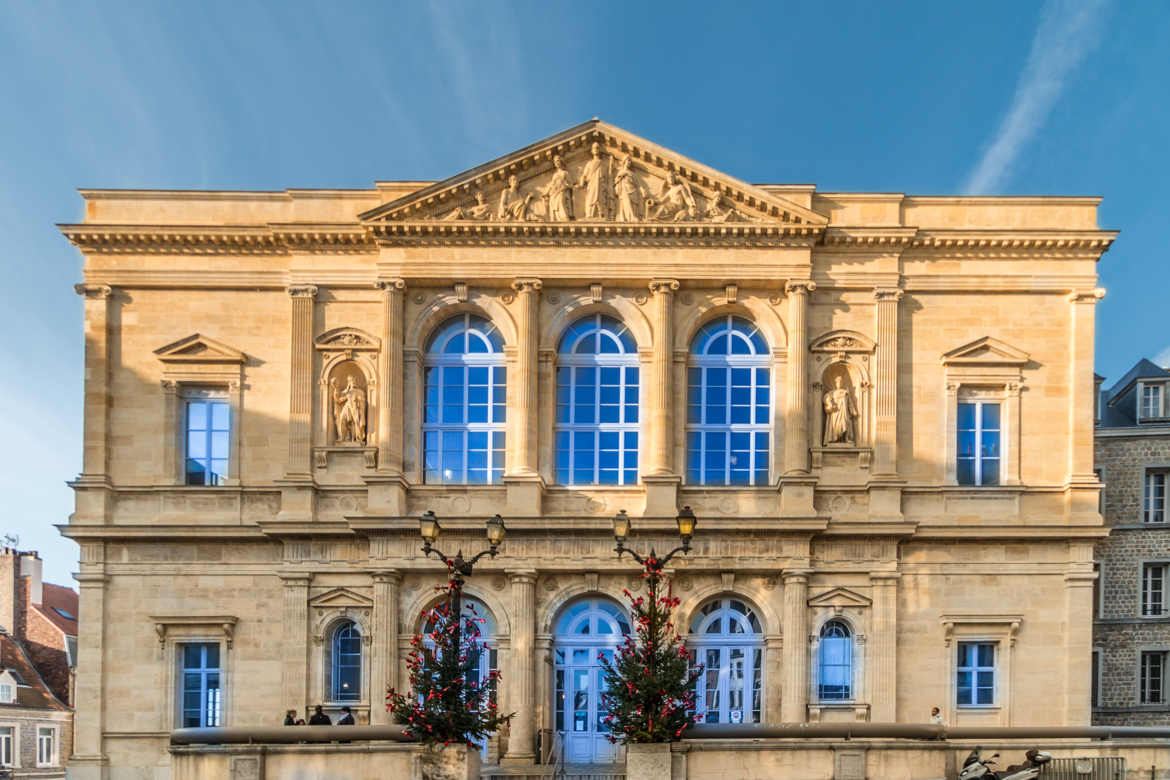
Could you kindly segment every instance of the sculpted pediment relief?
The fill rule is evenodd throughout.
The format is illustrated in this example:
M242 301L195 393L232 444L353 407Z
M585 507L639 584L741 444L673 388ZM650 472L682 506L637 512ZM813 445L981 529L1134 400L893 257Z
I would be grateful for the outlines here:
M873 353L876 344L867 337L857 332L848 330L835 330L820 336L812 341L809 348L811 352L833 353Z
M1000 340L990 337L984 337L945 353L942 357L943 365L1024 365L1031 359L1028 354Z
M184 363L243 363L247 360L244 353L208 337L196 333L177 341L159 348L154 351L159 360L165 363L179 364Z
M324 351L379 350L381 341L359 329L350 327L340 327L328 331L318 336L315 342L315 348Z
M821 232L829 220L818 213L713 170L599 120L593 120L359 215L366 223L389 225L441 221L487 230L502 223L569 226L608 225L608 232L621 232L637 225L714 225L747 227L782 226L794 234L809 235Z
M362 594L344 587L337 587L310 599L309 606L316 608L329 608L333 609L350 608L371 608L374 600Z
M829 607L837 609L869 607L872 603L871 599L844 587L838 587L808 599L807 603L809 607Z

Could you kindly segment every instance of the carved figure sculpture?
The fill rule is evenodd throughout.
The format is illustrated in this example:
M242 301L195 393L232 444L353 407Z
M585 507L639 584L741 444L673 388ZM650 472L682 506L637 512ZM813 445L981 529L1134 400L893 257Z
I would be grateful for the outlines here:
M491 215L491 208L490 204L486 203L482 191L477 191L475 196L476 200L476 204L466 208L459 206L447 214L443 219L446 220L458 220L462 219L481 220L488 219Z
M640 217L640 205L647 198L642 186L633 170L631 158L628 156L622 159L614 179L614 186L617 203L616 221L623 222L636 222Z
M337 444L364 444L366 435L366 402L364 389L356 386L353 376L348 376L345 389L340 389L336 376L330 380L334 405L334 416Z
M697 211L696 202L688 182L679 177L677 173L672 171L663 185L662 191L655 201L659 204L653 215L654 219L665 221L667 220L680 221L688 218L693 219L697 218Z
M530 202L533 198L533 194L521 195L518 180L514 174L508 177L508 185L501 193L496 215L497 219L504 221L524 221L528 219Z
M601 153L601 145L595 141L591 147L592 157L585 167L582 176L582 184L585 189L585 219L608 219L610 211L609 205L611 169L612 159Z
M730 202L726 202L726 199L722 191L716 190L708 199L705 216L713 222L723 222L750 221L748 217L736 209Z
M834 388L825 393L823 400L825 418L823 442L824 447L834 444L856 444L856 438L854 418L858 415L856 406L849 390L843 386L843 381L841 375L834 378Z
M570 176L561 157L558 155L554 157L554 172L542 193L543 198L547 201L547 215L549 221L568 221L573 219L573 205L572 190L575 185Z

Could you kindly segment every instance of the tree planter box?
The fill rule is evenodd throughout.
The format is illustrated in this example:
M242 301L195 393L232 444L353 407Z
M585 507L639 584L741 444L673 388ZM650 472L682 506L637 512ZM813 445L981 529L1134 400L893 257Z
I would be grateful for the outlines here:
M671 743L627 743L626 748L626 780L669 780L671 776Z
M480 780L481 772L480 749L466 746L467 745L452 745L424 748L421 755L421 775L423 780Z

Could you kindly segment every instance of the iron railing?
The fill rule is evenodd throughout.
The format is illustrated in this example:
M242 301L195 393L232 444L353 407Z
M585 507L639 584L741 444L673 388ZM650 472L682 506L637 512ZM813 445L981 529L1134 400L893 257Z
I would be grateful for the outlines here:
M1044 764L1039 776L1043 780L1126 780L1126 763L1124 757L1093 757L1091 758L1055 758Z

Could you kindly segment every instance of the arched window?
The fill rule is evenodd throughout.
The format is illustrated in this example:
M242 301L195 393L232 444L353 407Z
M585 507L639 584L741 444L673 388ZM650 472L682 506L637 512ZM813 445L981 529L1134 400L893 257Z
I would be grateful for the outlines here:
M425 359L425 394L423 426L424 481L429 484L477 484L500 483L504 469L506 392L503 341L496 327L479 315L463 314L445 323L430 340Z
M769 481L769 444L771 425L770 378L770 352L757 327L743 318L729 315L712 321L703 327L693 340L688 371L687 478L689 484L718 485L766 485Z
M346 620L340 623L334 628L330 643L330 667L331 673L330 700L336 702L346 702L359 701L361 697L362 657L362 639L360 630L354 622Z
M848 625L839 620L829 620L821 629L819 636L817 690L818 698L823 701L846 701L852 699L853 658L852 647L852 636Z
M724 596L703 606L692 622L687 642L694 662L703 664L704 672L696 683L696 707L701 723L760 723L761 717L763 631L755 611L739 599Z
M556 474L558 483L569 485L627 485L637 483L639 369L636 343L625 326L611 317L598 314L578 320L562 336L558 355L556 426Z

